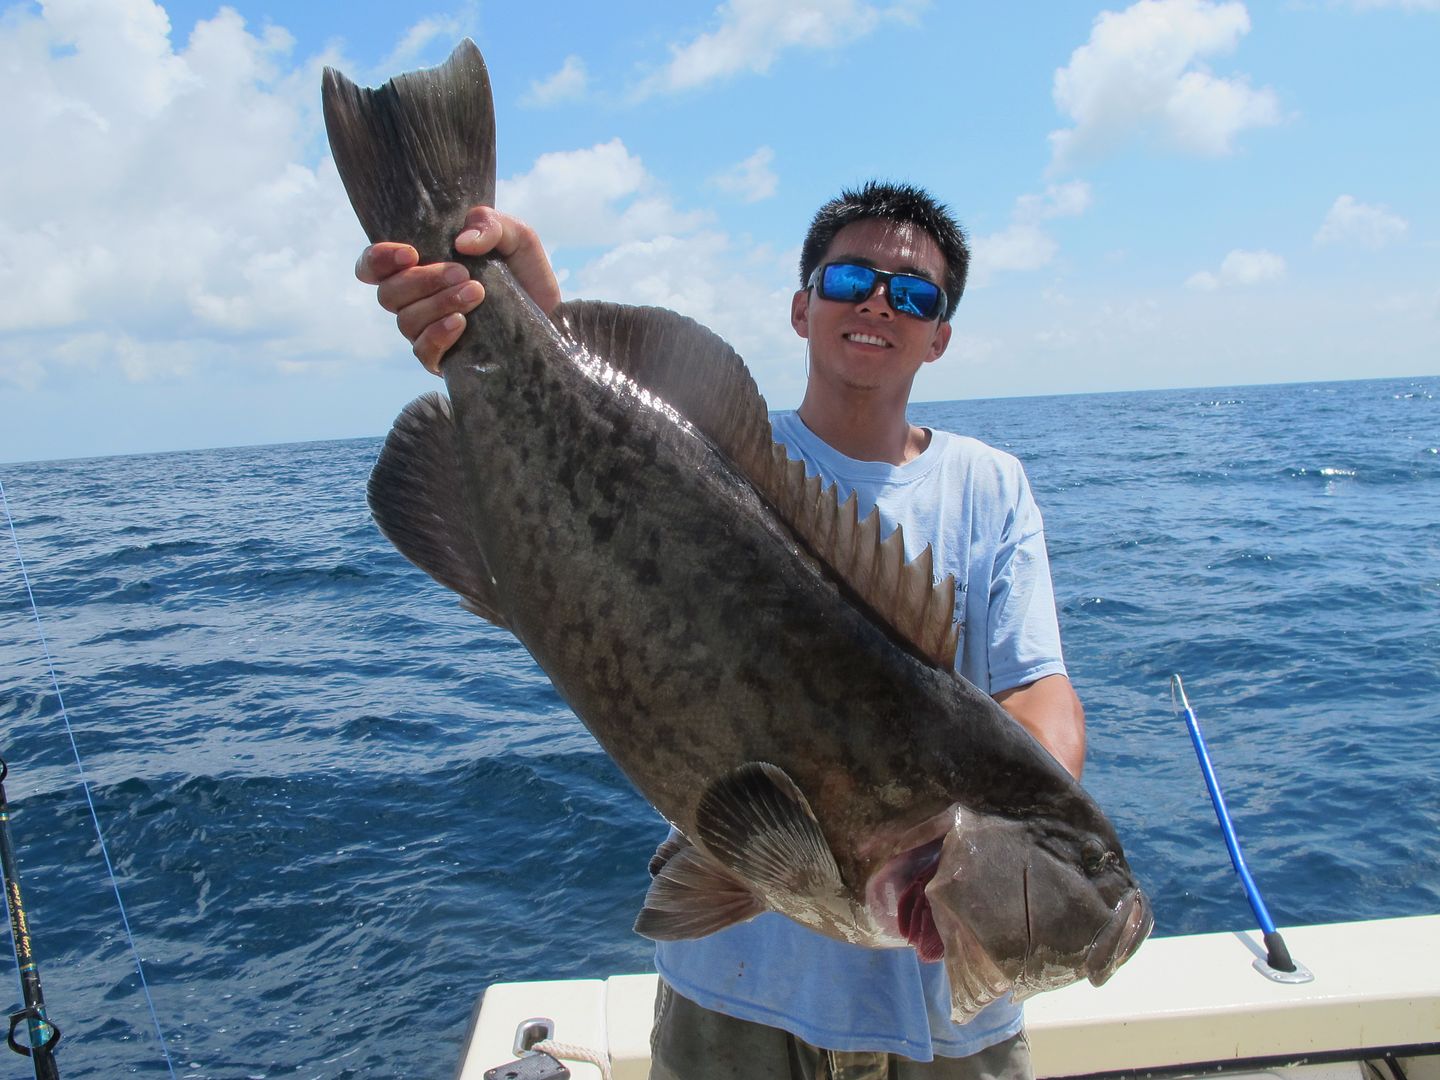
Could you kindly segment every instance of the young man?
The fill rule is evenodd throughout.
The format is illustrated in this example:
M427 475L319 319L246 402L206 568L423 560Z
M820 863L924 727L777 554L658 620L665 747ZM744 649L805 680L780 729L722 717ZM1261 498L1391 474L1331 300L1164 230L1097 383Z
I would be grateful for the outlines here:
M915 375L945 352L969 263L965 239L950 213L925 192L910 186L873 183L826 203L813 220L802 251L799 289L792 298L791 325L808 346L808 384L798 411L775 419L775 437L814 474L857 494L862 517L877 505L887 532L902 524L912 557L931 544L937 574L954 574L962 636L957 663L962 676L989 693L1076 777L1082 769L1085 745L1083 712L1065 674L1041 521L1018 461L975 440L912 425L905 414ZM655 1080L707 1080L720 1077L953 1078L1030 1076L1019 1007L1002 998L963 1027L951 1022L947 977L940 963L921 963L913 949L866 949L831 940L774 913L700 939L659 944L655 958L661 979L653 1038ZM433 372L464 327L463 315L483 300L483 289L457 265L418 266L413 248L379 243L365 250L355 270L362 281L379 286L380 304L393 313L421 362ZM473 210L455 246L467 254L499 253L541 308L550 312L561 301L558 286L534 231L492 209Z

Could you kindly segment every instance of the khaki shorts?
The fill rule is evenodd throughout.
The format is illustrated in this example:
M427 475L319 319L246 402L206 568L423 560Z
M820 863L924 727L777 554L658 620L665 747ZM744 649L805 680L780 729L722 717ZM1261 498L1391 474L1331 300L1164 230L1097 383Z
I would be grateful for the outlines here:
M710 1011L679 995L661 978L656 999L650 1080L1033 1080L1028 1040L1024 1032L971 1056L920 1062L889 1053L827 1051L819 1049L784 1031Z

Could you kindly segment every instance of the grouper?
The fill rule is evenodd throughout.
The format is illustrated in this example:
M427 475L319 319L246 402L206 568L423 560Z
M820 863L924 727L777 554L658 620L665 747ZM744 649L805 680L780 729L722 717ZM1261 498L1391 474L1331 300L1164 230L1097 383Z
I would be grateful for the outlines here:
M1086 977L1100 985L1134 952L1154 922L1110 822L1074 778L993 700L956 674L955 582L935 577L929 549L907 562L903 538L812 477L773 440L766 406L740 357L711 330L666 309L568 301L548 317L521 290L502 259L461 257L451 247L469 207L495 202L495 125L488 76L479 50L466 40L444 65L363 90L331 68L323 75L324 116L337 169L368 237L413 244L423 261L461 261L487 292L441 367L447 393L413 401L398 418L369 480L369 504L380 528L404 555L459 596L467 609L516 635L616 765L674 828L650 862L652 881L635 929L654 939L696 938L773 910L831 937L869 947L910 947L947 967L955 1019L963 1022L1008 990L1019 998Z

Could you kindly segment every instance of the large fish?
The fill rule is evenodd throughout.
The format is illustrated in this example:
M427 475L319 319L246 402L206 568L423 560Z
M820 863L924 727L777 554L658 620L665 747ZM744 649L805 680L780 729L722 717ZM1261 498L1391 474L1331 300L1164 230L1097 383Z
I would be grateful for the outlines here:
M324 113L338 172L369 237L413 243L423 261L461 260L488 292L442 367L449 399L430 394L404 409L370 478L369 501L381 529L407 557L462 597L468 609L516 634L616 764L678 831L652 859L653 881L635 928L656 939L698 937L772 909L832 937L873 947L908 946L947 963L954 1016L962 1022L1009 989L1019 998L1084 977L1099 985L1139 946L1153 922L1110 823L1073 778L991 699L955 674L954 582L933 583L929 552L907 564L898 532L882 541L877 517L862 520L773 443L765 405L739 356L703 326L666 310L572 301L548 319L519 288L503 260L459 258L450 246L470 205L494 205L496 136L488 77L479 51L467 40L441 68L402 75L376 90L361 90L334 69L324 73Z

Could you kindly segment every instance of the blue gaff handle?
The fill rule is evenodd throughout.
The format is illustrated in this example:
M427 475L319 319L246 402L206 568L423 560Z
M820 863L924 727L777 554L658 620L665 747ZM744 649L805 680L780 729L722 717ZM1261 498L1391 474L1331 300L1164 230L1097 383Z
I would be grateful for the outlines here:
M1180 676L1176 673L1171 680L1172 702L1177 710L1183 713L1234 869L1241 880L1245 894L1261 930L1267 953L1267 964L1276 971L1295 972L1296 966L1270 915L1245 862L1196 717L1187 700Z

